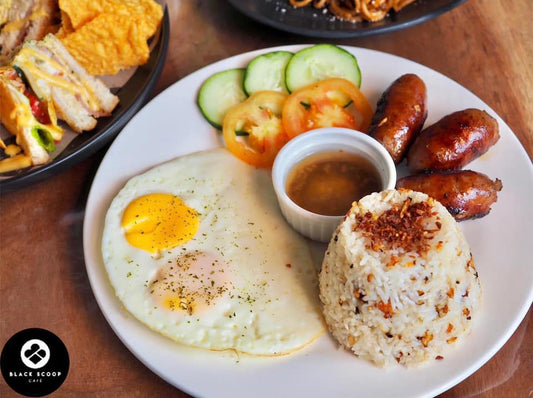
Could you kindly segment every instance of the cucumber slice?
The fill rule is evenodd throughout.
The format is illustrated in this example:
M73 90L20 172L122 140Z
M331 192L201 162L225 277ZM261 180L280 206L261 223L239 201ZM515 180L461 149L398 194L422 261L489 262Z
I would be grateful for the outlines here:
M229 109L245 100L247 96L243 89L243 83L245 68L235 68L216 73L208 78L201 86L198 95L197 102L201 112L208 122L216 128L221 130L224 117Z
M286 93L288 92L285 82L285 69L287 64L294 54L287 51L275 51L269 53L263 54L254 58L247 66L244 78L244 89L248 96L258 91L267 90L271 90Z
M292 92L300 88L325 79L335 77L347 79L359 87L361 83L361 75L357 60L355 56L347 51L335 45L329 44L319 44L301 50L295 53L288 63L285 72L286 85L289 91Z

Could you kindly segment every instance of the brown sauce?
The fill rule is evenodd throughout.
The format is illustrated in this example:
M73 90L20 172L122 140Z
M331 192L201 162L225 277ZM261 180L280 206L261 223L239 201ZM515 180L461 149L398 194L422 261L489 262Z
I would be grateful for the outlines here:
M318 153L305 158L292 169L287 178L286 191L291 200L301 207L311 212L323 215L336 216L344 215L351 207L352 202L360 199L370 193L382 190L382 184L379 172L373 164L365 158L359 155L342 151L331 151Z

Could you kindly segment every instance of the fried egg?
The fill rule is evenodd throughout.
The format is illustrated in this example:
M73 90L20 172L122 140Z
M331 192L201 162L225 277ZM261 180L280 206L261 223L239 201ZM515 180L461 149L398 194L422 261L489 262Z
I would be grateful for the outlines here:
M269 172L249 166L234 157L224 148L187 155L158 166L129 180L112 202L106 215L102 245L103 259L111 284L124 307L140 321L152 329L180 343L213 350L234 350L242 353L271 356L291 353L313 341L325 331L318 296L317 272L307 242L287 225L278 208Z

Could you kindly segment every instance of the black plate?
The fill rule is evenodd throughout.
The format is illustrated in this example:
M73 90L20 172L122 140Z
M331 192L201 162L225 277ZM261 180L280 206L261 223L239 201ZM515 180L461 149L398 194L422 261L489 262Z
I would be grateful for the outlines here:
M229 0L230 4L247 16L269 26L292 33L319 38L337 38L360 37L394 31L416 25L444 13L465 2L467 0L419 0L407 6L397 13L391 12L385 19L375 22L368 22L352 23L335 18L329 11L325 13L310 6L295 8L290 5L288 0Z
M170 26L168 11L166 7L159 33L159 37L147 63L137 69L128 82L114 93L119 97L120 101L110 117L99 118L96 128L92 130L79 135L73 140L68 145L62 152L49 163L41 166L35 166L0 175L4 178L0 180L0 192L10 191L44 179L56 174L91 156L108 143L118 134L121 129L145 103L158 80L162 72L168 47Z

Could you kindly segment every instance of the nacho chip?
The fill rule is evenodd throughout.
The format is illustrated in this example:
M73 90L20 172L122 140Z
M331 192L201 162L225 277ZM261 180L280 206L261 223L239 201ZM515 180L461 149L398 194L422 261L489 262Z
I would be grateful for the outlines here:
M133 18L138 18L143 19L147 29L146 33L149 37L154 34L162 18L163 14L161 5L152 0L59 0L60 9L68 16L71 26L76 30L88 23L101 14L122 14L131 16Z
M60 7L66 7L62 11L68 16L67 23L71 24L74 30L68 34L66 28L59 37L72 55L90 74L97 75L114 74L124 69L146 63L149 57L148 39L155 34L163 16L163 11L161 5L152 0L60 0Z
M145 26L145 30L144 32L148 38L155 34L163 16L163 11L161 5L152 0L111 0L128 8L129 12L135 15Z
M90 22L62 39L63 44L78 62L92 75L99 75L114 74L129 67L146 63L149 57L149 50L145 35L140 33L137 21L128 16L113 14L101 14Z
M59 0L59 7L69 18L71 25L74 29L78 29L86 23L90 21L103 12L107 12L106 5L109 0Z
M62 21L61 26L55 35L60 39L73 32L74 32L74 29L71 22L70 18L66 12L62 10L60 10L61 20Z

